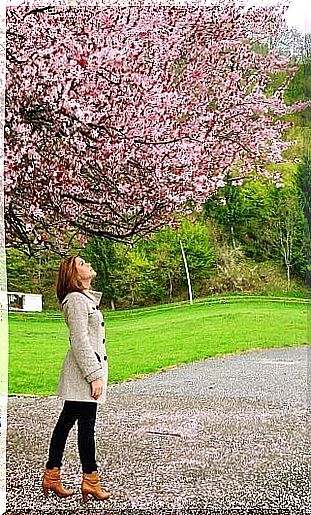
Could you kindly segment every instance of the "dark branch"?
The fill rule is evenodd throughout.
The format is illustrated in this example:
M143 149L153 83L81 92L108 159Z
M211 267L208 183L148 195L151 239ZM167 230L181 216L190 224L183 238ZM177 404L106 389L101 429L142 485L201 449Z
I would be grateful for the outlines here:
M20 60L15 57L12 52L8 49L7 48L6 54L7 60L14 62L18 64L23 64L27 63L27 60L23 61Z
M25 15L23 19L25 19L27 15L28 16L32 14L36 14L47 11L52 11L50 10L55 9L55 6L48 6L46 7L36 8L32 10L25 14ZM57 13L53 13L51 14L55 14Z

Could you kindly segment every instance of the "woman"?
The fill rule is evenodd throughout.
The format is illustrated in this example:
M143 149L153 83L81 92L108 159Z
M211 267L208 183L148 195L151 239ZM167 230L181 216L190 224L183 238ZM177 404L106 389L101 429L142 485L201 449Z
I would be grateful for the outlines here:
M83 474L81 489L84 503L90 493L95 499L104 500L110 497L110 493L101 489L95 458L95 444L94 433L97 407L97 403L104 403L106 399L108 369L104 335L104 324L103 317L99 309L99 304L102 294L89 289L91 281L97 275L91 265L77 255L63 261L60 265L57 286L57 296L64 312L65 321L69 328L70 336L70 347L64 361L58 385L57 394L64 399L63 408L53 432L50 444L49 455L43 479L43 488L46 498L50 489L60 497L67 497L73 494L73 490L64 488L60 478L60 471L64 449L69 432L77 420L78 424L78 446Z

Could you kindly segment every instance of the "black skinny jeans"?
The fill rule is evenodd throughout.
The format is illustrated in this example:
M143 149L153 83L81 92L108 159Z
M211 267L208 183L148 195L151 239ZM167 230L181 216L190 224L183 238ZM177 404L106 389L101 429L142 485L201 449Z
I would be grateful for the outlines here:
M96 418L97 406L97 402L77 401L71 401L65 400L63 408L52 434L49 451L49 458L46 464L46 468L51 469L55 467L61 468L62 464L62 460L66 442L69 432L78 419L78 447L83 473L91 473L97 470L97 465L95 459L95 446L94 431Z

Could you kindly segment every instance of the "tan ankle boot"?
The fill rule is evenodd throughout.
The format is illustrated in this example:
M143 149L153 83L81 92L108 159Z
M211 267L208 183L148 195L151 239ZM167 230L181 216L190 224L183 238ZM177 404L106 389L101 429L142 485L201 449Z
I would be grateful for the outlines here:
M55 467L52 469L45 469L43 480L42 484L45 497L48 497L48 491L50 490L55 492L58 497L64 498L72 495L75 492L71 489L66 489L62 484L60 477L60 468Z
M90 493L94 498L98 500L106 500L110 497L110 493L105 491L101 489L100 482L98 472L94 470L91 474L83 473L83 478L81 488L84 503L87 502L88 496Z

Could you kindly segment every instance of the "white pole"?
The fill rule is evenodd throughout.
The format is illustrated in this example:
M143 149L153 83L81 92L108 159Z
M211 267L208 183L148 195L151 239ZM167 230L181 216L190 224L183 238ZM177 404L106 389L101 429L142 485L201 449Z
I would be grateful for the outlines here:
M183 247L182 242L180 239L180 243L183 259L185 268L187 279L188 284L189 296L190 304L193 304L193 300L191 284L190 279L189 271L188 267L185 253Z

